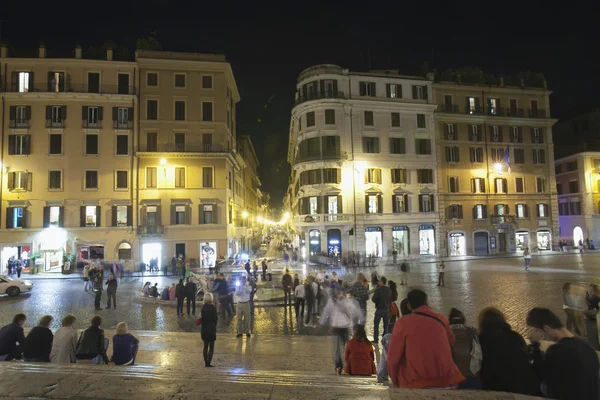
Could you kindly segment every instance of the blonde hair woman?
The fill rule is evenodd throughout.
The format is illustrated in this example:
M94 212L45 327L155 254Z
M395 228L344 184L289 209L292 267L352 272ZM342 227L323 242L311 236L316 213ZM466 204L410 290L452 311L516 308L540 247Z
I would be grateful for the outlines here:
M213 295L208 291L204 296L204 304L201 311L201 337L204 343L203 355L206 367L213 367L211 363L214 351L214 343L216 340L216 332L218 317L216 308L213 303Z
M128 332L128 326L126 322L119 322L116 327L116 335L113 336L113 354L110 360L117 365L133 365L136 357L139 346L139 340Z

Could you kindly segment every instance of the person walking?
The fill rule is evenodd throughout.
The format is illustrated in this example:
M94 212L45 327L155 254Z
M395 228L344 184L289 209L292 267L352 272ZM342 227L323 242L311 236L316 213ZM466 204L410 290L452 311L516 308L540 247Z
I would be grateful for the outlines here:
M75 356L77 360L89 360L94 364L108 364L109 362L106 352L109 342L105 337L103 329L100 328L102 321L101 317L96 316L91 319L91 326L83 332L78 342Z
M17 273L17 278L20 279L23 268L23 260L19 258L17 261L17 267L16 265Z
M50 354L52 349L53 339L53 334L49 327L54 317L46 315L41 317L37 326L30 331L27 336L25 342L24 358L26 362L50 362Z
M317 286L313 284L312 276L305 280L304 288L305 286L305 297L307 309L306 317L305 321L305 325L309 325L311 318L314 314L315 305L316 301L316 293L315 286ZM314 321L314 316L313 319Z
M444 277L445 273L445 264L443 259L440 264L437 266L438 276L438 285L436 286L441 286L445 287L445 281Z
M89 275L90 267L88 264L86 264L83 269L82 275L84 282L84 291L86 291L87 292L90 287L90 279Z
M355 329L353 338L347 343L345 351L345 362L346 360L345 372L351 375L355 375L370 376L377 373L375 365L375 360L373 346L369 340L367 339L364 325L357 325Z
M365 319L366 319L366 314L367 302L369 298L368 288L364 286L365 276L362 272L357 275L356 281L349 287L348 292L353 299L357 301Z
M177 274L177 259L175 255L174 255L171 260L171 272L173 276L176 276Z
M196 299L197 285L192 280L188 278L185 286L186 300L187 315L190 316L190 304L192 307L192 315L196 316L195 315L196 303Z
M375 305L376 309L374 317L374 342L376 345L379 341L379 326L381 321L383 320L383 332L382 336L388 333L389 312L392 299L392 293L389 287L386 286L387 280L383 275L378 281L377 286L373 295L372 300Z
M111 300L112 298L113 308L116 309L116 293L118 284L113 273L111 273L110 272L108 281L106 282L107 288L107 295L108 299L107 302L107 309L111 309Z
M0 329L0 359L6 361L10 361L14 359L20 359L23 352L26 340L24 333L23 326L26 320L25 314L20 313L15 315L11 324L6 325Z
M253 276L255 281L259 280L258 279L258 266L256 262L256 260L254 260L253 263Z
M183 316L183 310L184 300L186 296L186 293L183 279L180 279L178 284L176 285L175 292L175 296L177 300L177 316Z
M408 285L408 274L410 270L410 266L407 260L408 259L404 259L401 264L400 268L401 272L401 281L400 285Z
M249 277L248 281L250 286L252 290L250 296L250 313L253 317L255 313L255 305L254 300L258 289L256 281L253 277Z
M54 363L76 363L75 355L78 341L78 334L75 328L76 318L72 315L66 315L63 319L61 325L63 326L58 330L54 336L50 356L50 361Z
M524 250L523 256L524 258L526 272L530 270L531 259L532 257L530 251L528 247L527 246Z
M250 338L251 320L249 302L252 289L248 283L245 276L242 276L240 286L236 289L235 293L237 300L237 337L240 338L244 334Z
M305 296L306 290L303 284L298 283L294 288L295 308L296 318L302 319L304 315L305 300Z
M288 269L286 269L284 274L282 278L282 283L284 294L284 306L291 306L292 304L291 291L292 291L293 281Z
M95 306L95 310L98 311L103 310L100 306L103 288L103 275L100 270L97 270L94 279L94 283L93 290L95 294L94 304Z
M263 282L266 281L267 268L267 264L264 258L261 263L262 269L262 280Z
M251 271L251 267L249 259L245 264L244 267L244 271L245 269L248 278L250 277Z
M201 310L201 337L204 343L203 354L205 365L205 367L213 367L212 362L214 351L214 345L216 338L218 315L216 308L214 305L213 295L211 293L207 292L204 296L203 306Z
M113 354L110 360L116 365L134 365L139 346L139 340L128 332L128 326L126 322L119 322L116 327L116 333L113 337Z

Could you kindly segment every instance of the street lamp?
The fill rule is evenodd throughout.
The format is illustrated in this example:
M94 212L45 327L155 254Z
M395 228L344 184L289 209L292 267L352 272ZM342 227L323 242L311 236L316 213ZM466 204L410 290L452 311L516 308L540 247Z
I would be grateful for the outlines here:
M248 213L247 211L243 211L242 214L242 218L247 218L249 214Z
M503 167L501 163L495 163L494 166L494 168L497 173L501 173L503 169Z

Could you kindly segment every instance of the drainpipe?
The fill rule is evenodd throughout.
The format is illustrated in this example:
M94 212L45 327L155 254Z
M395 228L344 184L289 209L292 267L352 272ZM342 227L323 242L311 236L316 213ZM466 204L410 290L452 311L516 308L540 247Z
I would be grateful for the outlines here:
M357 224L356 220L357 218L356 203L355 166L354 146L353 133L353 110L351 106L350 111L350 124L351 146L352 168L353 204L353 210L354 232L354 246L356 251L357 243ZM350 75L348 75L348 100L352 99L351 90L351 82Z
M131 176L130 183L132 187L130 191L130 199L132 210L132 221L130 221L132 230L135 232L136 230L134 223L137 219L133 217L134 203L133 186L135 177ZM135 186L137 191L137 175L138 177L137 169L134 169L135 165L134 163L135 153L135 146L132 142L131 147L132 153L130 159L130 168L132 175L135 170L136 178L136 184ZM133 82L132 88L134 97L132 100L132 110L135 110L135 98L136 94L135 91L136 71L134 67L133 75L132 84ZM134 126L132 126L132 141L135 138L135 119L132 119ZM139 108L136 114L139 116ZM136 208L136 218L137 216L137 206Z
M1 103L2 110L1 133L0 156L0 228L2 225L2 211L3 197L3 193L2 186L3 188L4 154L4 149L5 127L5 114L6 116L5 107L5 97L3 94ZM4 64L4 80L3 91L5 91L7 86L7 66L8 65Z
M140 241L137 232L137 227L139 223L139 158L136 154L132 156L132 160L133 170L136 174L135 181L135 205L132 201L132 215L135 211L135 217L132 218L136 222L135 226L132 222L132 226L136 235L135 237L139 245ZM140 149L140 132L141 92L141 72L137 78L137 91L135 95L138 99L136 116L134 120L137 126L137 132L132 135L137 137L137 144L131 148L137 153ZM135 74L138 69L134 68L134 77L133 81L136 83ZM138 255L141 255L141 248L138 248ZM133 197L133 190L132 195Z

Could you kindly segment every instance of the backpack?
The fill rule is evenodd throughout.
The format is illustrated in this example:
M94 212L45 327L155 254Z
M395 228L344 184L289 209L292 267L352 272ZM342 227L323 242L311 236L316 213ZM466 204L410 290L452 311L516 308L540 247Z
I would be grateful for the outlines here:
M463 374L467 376L473 376L477 375L481 368L482 358L482 351L477 334L474 328L466 327L461 327L451 330L454 332L456 340L452 350L453 359Z
M403 272L408 272L407 270L407 266L406 263L403 262L400 267L402 273Z

